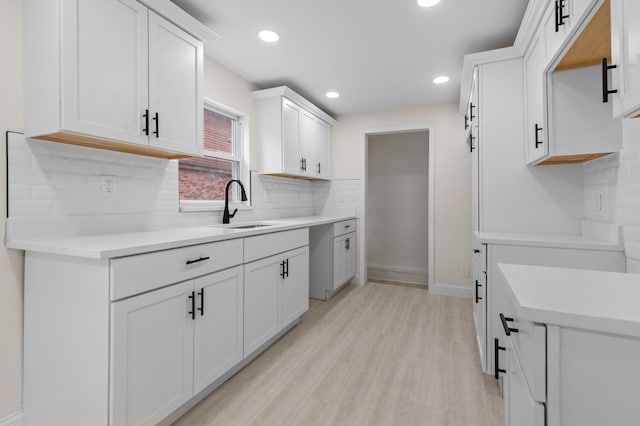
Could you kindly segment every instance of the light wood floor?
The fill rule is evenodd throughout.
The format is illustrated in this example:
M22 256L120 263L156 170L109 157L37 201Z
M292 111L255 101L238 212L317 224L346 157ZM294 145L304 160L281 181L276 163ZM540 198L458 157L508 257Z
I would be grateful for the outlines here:
M503 404L496 381L481 373L475 340L471 300L429 295L425 290L391 285L371 283L365 286L350 285L328 302L312 300L309 311L302 317L301 322L275 344L175 423L182 426L221 425L293 425L345 425L498 426L504 424Z

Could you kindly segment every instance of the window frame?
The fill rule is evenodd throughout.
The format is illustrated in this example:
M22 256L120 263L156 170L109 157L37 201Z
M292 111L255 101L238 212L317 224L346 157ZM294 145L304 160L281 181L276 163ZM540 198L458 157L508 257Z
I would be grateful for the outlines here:
M238 166L238 174L237 178L241 180L245 188L248 200L246 202L230 200L229 205L230 209L247 210L251 210L251 185L249 163L249 119L246 114L223 104L205 97L203 100L203 109L205 109L236 120L234 132L236 146L234 147L236 155L203 149L202 158L211 158L229 161L237 162ZM224 200L179 200L179 212L186 212L222 211L224 208ZM231 189L236 197L232 198L239 198L239 189L238 185L232 185Z

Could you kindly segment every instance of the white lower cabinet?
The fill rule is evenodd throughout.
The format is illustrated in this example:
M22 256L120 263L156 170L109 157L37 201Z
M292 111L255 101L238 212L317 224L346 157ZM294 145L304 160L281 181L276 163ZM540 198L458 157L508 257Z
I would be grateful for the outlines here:
M333 254L334 258L333 265L333 290L335 290L355 275L355 264L356 258L355 254L356 250L356 233L352 232L334 238L333 245Z
M112 388L111 425L153 425L170 414L196 394L212 383L242 359L243 305L243 268L239 267L208 275L113 303L111 335L112 343Z
M486 273L480 265L478 259L474 255L474 284L475 288L474 307L474 311L473 311L477 342L480 358L481 366L484 367L487 355L487 327L486 323L487 319L487 313L486 308L487 304L486 289Z
M531 395L527 386L524 372L514 351L510 350L509 352L506 378L505 383L505 424L508 426L545 426L545 408L544 404L534 400Z
M244 336L244 357L248 356L297 318L308 309L309 274L308 269L308 246L300 248L252 262L245 265Z

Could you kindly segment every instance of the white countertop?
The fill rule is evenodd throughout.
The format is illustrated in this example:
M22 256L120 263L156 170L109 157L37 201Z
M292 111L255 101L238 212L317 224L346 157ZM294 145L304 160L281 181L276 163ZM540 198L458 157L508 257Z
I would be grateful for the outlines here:
M217 224L209 226L189 227L133 232L34 239L10 241L5 242L8 248L71 256L99 259L113 258L192 245L282 231L331 223L356 218L352 216L307 216L266 220L254 220L245 224L258 223L273 224L272 226L250 229L231 229L227 226L238 226L246 223L239 222L228 225Z
M529 246L557 248L569 248L589 250L625 251L621 243L602 240L597 239L578 234L537 234L515 233L485 232L476 232L476 237L480 243L491 244Z
M599 271L507 264L498 264L499 269L507 284L507 291L519 317L529 321L588 330L640 337L640 275Z

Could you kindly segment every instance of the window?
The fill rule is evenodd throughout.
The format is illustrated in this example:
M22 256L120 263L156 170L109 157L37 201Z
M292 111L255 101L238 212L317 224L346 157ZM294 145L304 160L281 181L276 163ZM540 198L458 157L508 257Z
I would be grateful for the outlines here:
M204 117L204 156L199 158L179 159L179 180L180 206L182 211L205 210L217 210L223 208L226 184L231 179L241 179L248 194L248 169L246 165L245 145L242 131L244 119L242 115L220 106L210 101L205 100ZM230 192L230 199L236 201L240 199L237 185L232 185Z

